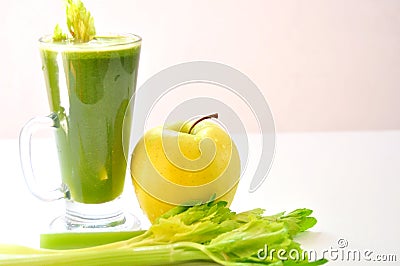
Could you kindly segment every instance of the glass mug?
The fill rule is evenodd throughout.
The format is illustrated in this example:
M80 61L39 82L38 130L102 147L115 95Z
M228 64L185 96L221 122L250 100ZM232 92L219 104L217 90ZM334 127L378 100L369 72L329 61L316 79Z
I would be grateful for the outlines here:
M137 222L123 213L119 200L124 187L127 165L127 159L123 153L129 149L130 128L132 117L132 107L129 103L135 92L141 44L141 37L131 34L108 34L86 43L60 42L52 42L52 36L45 36L39 39L39 45L51 114L45 117L37 117L30 120L22 129L20 135L20 156L22 168L26 182L32 194L46 202L64 198L66 202L66 213L61 219L66 230L83 229L116 229L134 227ZM38 128L51 127L55 129L55 136L61 172L62 186L52 191L45 191L36 180L31 164L31 136Z

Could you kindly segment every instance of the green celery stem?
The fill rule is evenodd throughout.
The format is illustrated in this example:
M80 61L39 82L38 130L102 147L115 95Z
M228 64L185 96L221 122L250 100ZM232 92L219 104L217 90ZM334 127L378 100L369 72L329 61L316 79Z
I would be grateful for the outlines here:
M14 255L0 256L0 264L5 263L8 265L31 265L29 266L54 264L71 266L74 265L118 265L140 265L144 266L153 265L162 265L192 261L212 261L207 255L197 249L185 246L173 244L161 245L131 248L128 246L121 246L120 248L101 250L102 249L83 251L85 250L72 250L69 252L57 252L53 250L45 255L43 253L39 256L26 250L24 255L16 251Z
M137 231L132 231L110 232L96 232L86 233L82 232L72 233L56 233L40 234L40 247L46 249L54 249L59 250L74 249L92 247L116 242L130 239L137 236L141 235L146 231L142 230Z

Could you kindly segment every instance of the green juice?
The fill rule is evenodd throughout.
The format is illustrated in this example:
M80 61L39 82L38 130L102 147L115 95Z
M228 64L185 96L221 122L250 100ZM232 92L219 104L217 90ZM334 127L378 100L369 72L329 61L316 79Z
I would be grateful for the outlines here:
M108 202L116 198L122 193L125 180L127 162L124 153L129 147L129 130L131 122L131 110L127 110L129 102L135 92L140 50L140 37L128 35L127 36L99 37L94 41L85 44L63 43L53 43L51 39L41 41L40 49L49 100L49 104L54 117L56 130L56 139L63 182L67 188L70 199L77 202L91 204Z

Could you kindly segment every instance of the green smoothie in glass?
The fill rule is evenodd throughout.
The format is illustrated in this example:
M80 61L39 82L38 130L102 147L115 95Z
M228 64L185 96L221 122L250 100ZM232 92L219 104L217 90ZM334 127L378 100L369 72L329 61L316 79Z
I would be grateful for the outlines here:
M140 49L140 38L134 35L112 35L108 36L98 36L93 40L87 43L55 42L50 36L40 39L40 50L51 112L57 115L56 137L63 183L67 186L72 200L81 203L102 203L110 201L118 197L123 191L127 163L124 154L124 149L128 151L129 137L122 139L124 120L126 128L130 126L130 109L127 113L128 104L135 91ZM128 117L124 118L126 113Z
M138 219L124 210L120 196L123 192L126 174L133 106L141 45L141 37L131 34L97 34L92 16L80 0L65 0L67 33L57 24L52 35L48 35L39 39L39 47L51 114L47 116L38 116L29 120L21 130L19 140L21 167L29 190L38 198L45 201L65 199L65 214L54 219L50 224L50 228L59 231L68 230L133 230L139 226ZM55 129L56 142L62 182L60 187L52 189L43 186L42 179L36 176L32 166L31 141L33 133L40 128Z

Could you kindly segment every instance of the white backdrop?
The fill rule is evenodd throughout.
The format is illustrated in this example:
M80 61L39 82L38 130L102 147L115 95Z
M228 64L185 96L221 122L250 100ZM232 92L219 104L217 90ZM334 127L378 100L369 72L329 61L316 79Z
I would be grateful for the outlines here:
M139 1L115 0L85 0L86 5L94 16L97 30L105 32L114 31L131 32L143 36L143 43L139 74L139 85L155 73L171 65L192 60L209 60L224 63L241 71L256 83L265 96L272 110L278 131L384 130L389 129L400 129L400 91L399 87L400 67L400 2L387 0L315 0L309 1L181 0L157 1L153 0ZM15 138L23 124L32 116L48 114L48 108L37 45L37 40L42 34L51 33L55 24L64 20L63 0L5 0L0 2L0 32L1 36L0 51L0 137ZM174 106L173 99L161 107L167 111Z

